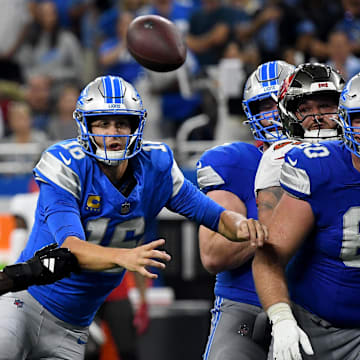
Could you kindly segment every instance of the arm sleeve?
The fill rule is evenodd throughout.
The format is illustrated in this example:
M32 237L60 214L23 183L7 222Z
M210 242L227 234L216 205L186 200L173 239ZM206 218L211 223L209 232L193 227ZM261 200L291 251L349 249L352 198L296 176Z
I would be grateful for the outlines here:
M191 182L185 179L183 185L177 195L171 198L167 206L170 210L181 214L187 217L187 218L205 226L217 232L221 213L225 210L224 208L198 190Z
M81 222L79 209L75 198L67 192L63 190L46 183L40 183L40 199L43 209L45 212L45 219L49 229L58 244L61 245L68 236L75 236L81 239L85 239L85 233Z

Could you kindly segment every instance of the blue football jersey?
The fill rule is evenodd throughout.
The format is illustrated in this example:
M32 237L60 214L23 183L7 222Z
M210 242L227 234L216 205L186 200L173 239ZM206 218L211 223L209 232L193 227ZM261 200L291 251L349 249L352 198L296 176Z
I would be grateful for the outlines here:
M61 244L67 236L73 235L92 243L103 246L127 248L135 247L144 234L147 228L164 206L172 210L183 214L196 221L205 223L208 227L217 229L218 219L207 217L211 208L219 215L224 210L215 203L209 203L207 198L185 179L173 158L171 150L164 143L145 143L140 153L129 161L136 184L128 194L125 189L118 190L101 170L96 160L84 153L76 140L70 139L54 145L44 152L34 171L36 179L40 185L40 194L33 227L29 240L18 261L24 261L32 257L35 251L44 246L55 241ZM29 287L29 292L46 308L61 320L80 326L86 326L90 324L97 310L112 289L120 283L124 273L124 268L117 268L100 272L84 271L50 285ZM75 218L82 222L72 233L72 222L67 218L68 214L77 214ZM58 224L52 225L50 219L55 213L59 213L64 217ZM121 186L128 186L126 182Z
M291 150L286 154L280 180L282 187L289 193L309 203L312 209L315 220L315 226L311 234L304 242L291 265L288 273L290 293L293 301L315 314L335 325L341 327L360 327L360 226L360 173L353 167L351 155L342 142L336 141L311 145L303 144Z
M254 145L239 142L235 142L213 148L205 152L197 163L197 173L198 185L204 193L214 190L223 190L228 191L236 195L245 205L247 209L247 217L257 219L257 212L256 201L254 191L254 181L258 165L262 154ZM252 277L251 260L239 268L222 272L216 275L215 295L233 300L250 304L260 306Z

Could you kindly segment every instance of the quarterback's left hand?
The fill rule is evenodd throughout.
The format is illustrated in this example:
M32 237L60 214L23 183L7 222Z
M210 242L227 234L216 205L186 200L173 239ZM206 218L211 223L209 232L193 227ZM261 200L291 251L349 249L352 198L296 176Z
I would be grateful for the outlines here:
M252 219L248 219L241 214L230 210L226 210L221 213L218 228L218 232L227 238L231 241L238 242L243 242L250 241L251 245L254 246L261 247L268 238L268 231L265 225L260 224L257 220Z
M143 302L138 308L136 312L134 317L133 324L135 326L137 334L140 335L144 334L147 330L149 325L150 319L149 320L148 306L146 302Z
M245 219L242 221L240 223L237 230L237 237L241 242L244 238L250 241L251 245L255 247L261 247L264 245L264 241L266 241L268 237L268 232L267 227L256 220L249 218L251 219Z

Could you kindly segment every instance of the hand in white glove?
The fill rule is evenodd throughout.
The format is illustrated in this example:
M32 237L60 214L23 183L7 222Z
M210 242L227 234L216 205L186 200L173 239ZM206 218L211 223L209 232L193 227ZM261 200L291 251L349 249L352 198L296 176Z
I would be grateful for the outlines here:
M273 360L302 360L299 344L307 355L313 355L314 353L309 338L305 333L298 325L292 313L289 305L285 303L278 303L271 306L267 311L270 320L272 324L273 348Z

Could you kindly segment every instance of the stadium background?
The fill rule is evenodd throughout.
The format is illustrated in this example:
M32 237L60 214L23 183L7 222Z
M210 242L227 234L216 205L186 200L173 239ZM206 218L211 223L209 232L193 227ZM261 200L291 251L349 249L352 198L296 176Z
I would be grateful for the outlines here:
M176 158L186 177L195 182L195 164L201 153L212 146L231 141L252 141L241 107L242 90L246 77L262 62L277 59L283 59L296 65L303 62L326 62L340 71L347 80L360 70L360 0L78 0L1 0L0 22L0 261L4 264L14 260L14 250L10 246L15 213L14 196L36 191L32 178L31 171L41 153L48 145L64 138L76 136L76 129L72 114L79 91L86 83L98 75L109 74L119 75L132 82L139 90L149 114L145 134L146 140L167 142L173 149ZM164 301L167 305L154 305L151 310L152 322L148 333L140 339L141 359L187 358L196 360L200 357L208 332L214 278L205 272L200 262L196 226L164 210L148 236L167 238L166 248L174 258L152 287L169 289L162 295L154 295L154 303ZM177 71L161 74L145 70L134 61L126 50L125 34L127 25L136 15L157 14L167 17L175 23L183 33L189 48L186 64Z

